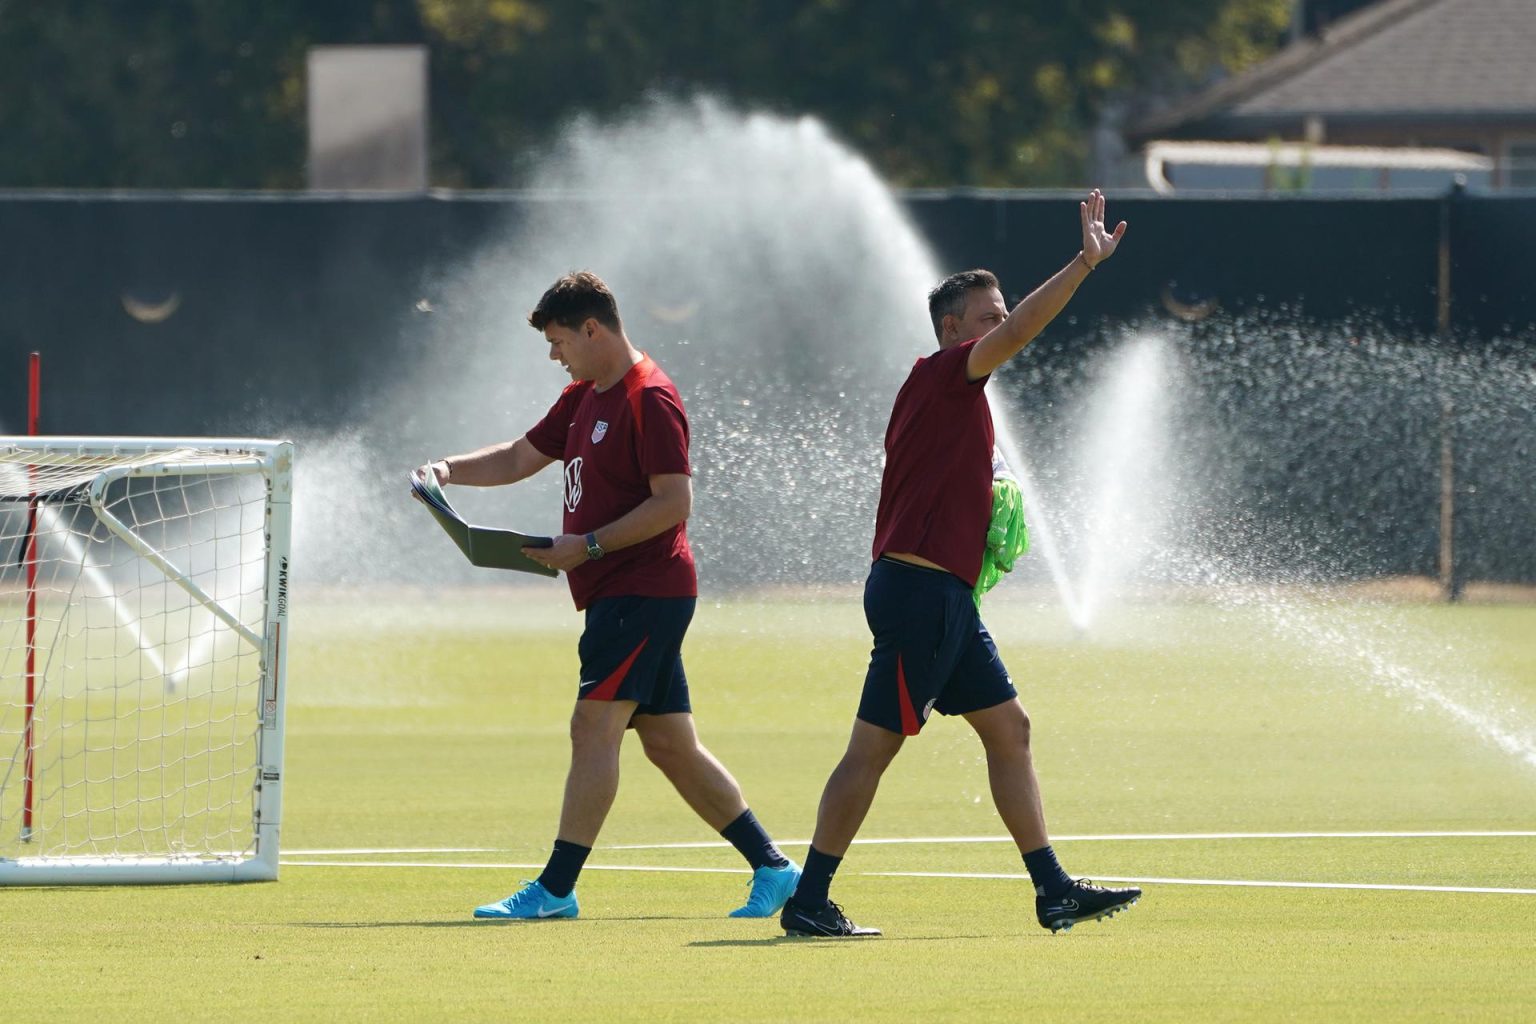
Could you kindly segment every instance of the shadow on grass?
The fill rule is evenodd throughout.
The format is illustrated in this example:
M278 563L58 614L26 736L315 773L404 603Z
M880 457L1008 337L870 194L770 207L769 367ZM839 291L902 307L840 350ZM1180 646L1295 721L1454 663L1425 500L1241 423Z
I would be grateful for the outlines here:
M515 928L531 926L567 926L590 925L608 922L643 922L709 920L714 918L698 918L683 916L654 915L648 916L609 917L574 920L557 918L549 920L506 920L484 919L395 921L329 922L291 922L288 927L322 929L437 928L480 928L494 930L500 928Z
M735 947L758 948L784 945L823 948L831 948L868 943L952 942L956 940L977 939L992 939L998 936L968 935L885 936L871 936L836 938L779 935L755 939L725 939L696 941L687 944L688 948L724 948Z

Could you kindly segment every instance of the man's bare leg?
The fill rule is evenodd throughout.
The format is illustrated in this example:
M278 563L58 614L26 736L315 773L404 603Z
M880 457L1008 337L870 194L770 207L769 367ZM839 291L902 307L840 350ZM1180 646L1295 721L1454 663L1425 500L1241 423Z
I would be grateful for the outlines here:
M738 783L724 766L699 742L692 715L685 712L656 715L635 715L634 723L648 757L663 773L691 808L708 824L735 847L753 871L752 883L746 903L730 912L732 917L767 917L779 913L799 879L799 868L778 848L748 806Z
M579 916L574 891L575 883L616 795L619 776L619 751L624 732L637 704L633 701L577 701L570 725L572 750L558 832L550 858L538 879L504 900L476 908L475 918L498 920L568 918Z
M1049 844L1038 782L1032 760L1029 718L1019 701L1014 699L987 709L963 715L982 741L986 755L991 793L998 812L1023 855Z
M570 725L572 753L561 813L557 839L590 848L594 843L616 796L619 778L619 752L624 733L637 706L635 701L577 701Z
M831 879L870 809L884 772L900 749L906 737L856 719L845 754L828 779L819 805L816 828L799 883L780 919L788 934L849 937L881 934L877 929L857 927L832 905L828 895Z
M812 848L838 858L843 857L869 811L884 772L903 744L905 737L861 720L856 720L844 755L829 778L820 801Z
M1071 928L1076 923L1111 916L1136 902L1141 896L1140 888L1108 889L1082 881L1074 882L1061 866L1048 840L1038 780L1032 762L1029 717L1016 698L964 716L978 734L986 753L990 785L994 803L1018 848L1036 890L1036 911L1038 923L1054 932Z
M719 832L746 811L747 805L738 783L725 768L698 740L693 716L687 712L661 715L635 715L633 722L647 756L662 772L686 802L710 827Z
M635 701L577 701L570 724L572 755L566 783L557 837L551 856L537 881L553 896L564 897L571 893L616 796L619 780L619 753L624 733L637 705Z

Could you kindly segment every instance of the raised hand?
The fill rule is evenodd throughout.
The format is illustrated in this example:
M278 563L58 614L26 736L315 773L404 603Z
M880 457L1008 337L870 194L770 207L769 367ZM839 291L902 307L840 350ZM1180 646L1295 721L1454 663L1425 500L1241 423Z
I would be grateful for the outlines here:
M1121 220L1112 233L1105 229L1105 197L1099 189L1093 189L1085 202L1080 203L1080 213L1082 225L1082 259L1091 270L1114 253L1127 228L1127 223Z

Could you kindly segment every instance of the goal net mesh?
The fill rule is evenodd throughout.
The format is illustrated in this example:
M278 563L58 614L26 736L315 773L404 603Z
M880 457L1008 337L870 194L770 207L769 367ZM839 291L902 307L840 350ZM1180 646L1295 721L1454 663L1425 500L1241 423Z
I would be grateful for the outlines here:
M270 474L265 453L189 448L156 449L0 439L0 859L226 859L254 853L261 761Z

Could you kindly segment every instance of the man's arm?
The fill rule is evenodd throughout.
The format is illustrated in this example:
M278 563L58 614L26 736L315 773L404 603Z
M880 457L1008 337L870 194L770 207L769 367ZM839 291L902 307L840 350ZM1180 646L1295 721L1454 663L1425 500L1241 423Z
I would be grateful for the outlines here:
M613 522L594 531L598 544L607 552L623 549L656 536L687 519L691 511L691 478L684 473L649 476L651 495L632 510ZM538 563L566 572L588 560L585 537L569 534L556 538L553 546L548 548L524 548L523 552Z
M437 476L439 484L453 484L486 487L515 483L533 475L555 460L535 449L525 436L514 441L489 446L469 453L451 456L431 463L429 467Z
M967 359L967 379L976 381L986 377L1025 347L1060 313L1087 275L1101 262L1113 254L1127 227L1122 220L1111 234L1104 229L1105 197L1096 188L1080 206L1082 229L1082 250L1064 267L1018 304L1005 320L972 347Z

